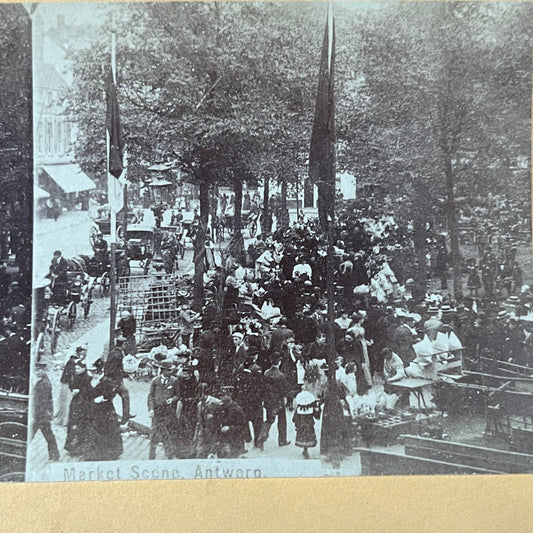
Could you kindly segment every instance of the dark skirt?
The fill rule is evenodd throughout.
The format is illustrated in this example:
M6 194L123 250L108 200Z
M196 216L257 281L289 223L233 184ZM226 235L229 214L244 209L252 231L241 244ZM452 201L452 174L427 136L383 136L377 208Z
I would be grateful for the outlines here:
M84 455L87 450L88 434L89 413L92 406L90 401L81 391L77 395L73 396L72 400L70 404L69 415L67 427L67 435L64 448L71 457L80 457Z
M123 452L123 445L119 422L112 401L105 401L99 404L93 404L87 426L87 434L84 440L84 447L83 459L91 461L104 460L117 460Z
M184 459L192 458L195 456L194 445L194 438L197 422L198 406L198 402L195 398L182 400L183 406L180 418L177 424L177 444L176 442L177 458Z
M322 418L322 423L320 449L320 454L332 457L335 461L346 455L346 439L345 418L342 404L336 390L327 390L326 392ZM328 385L328 389L332 386Z
M295 445L300 447L309 448L315 447L317 445L317 441L314 426L314 418L313 414L302 414L294 413L293 420L296 430L296 436Z

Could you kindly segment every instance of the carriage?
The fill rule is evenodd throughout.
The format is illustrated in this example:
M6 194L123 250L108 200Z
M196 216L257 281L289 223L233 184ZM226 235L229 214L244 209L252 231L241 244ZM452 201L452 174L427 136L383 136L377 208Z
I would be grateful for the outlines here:
M45 277L40 283L36 283L34 287L34 297L36 333L36 338L34 348L39 353L43 352L47 339L51 353L56 352L58 339L62 328L69 330L74 326L78 313L78 305L83 311L83 318L88 317L92 301L92 295L94 280L87 272L87 266L83 257L75 257L67 260L67 281L65 289L60 291L55 287L55 281Z
M149 267L154 255L155 234L154 227L150 224L133 224L128 226L125 236L125 246L128 260L138 261L140 266L143 270L144 274L148 273ZM130 274L120 273L121 276Z

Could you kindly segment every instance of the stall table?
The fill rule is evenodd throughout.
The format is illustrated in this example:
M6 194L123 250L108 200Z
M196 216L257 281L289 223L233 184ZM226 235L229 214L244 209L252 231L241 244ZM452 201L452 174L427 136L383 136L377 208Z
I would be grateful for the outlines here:
M423 389L434 384L435 382L431 380L416 378L405 378L399 381L390 383L389 382L389 386L393 389L397 389L398 393L406 392L406 391L413 394L417 400L419 408L421 409L423 404L425 409L429 409L424 398Z

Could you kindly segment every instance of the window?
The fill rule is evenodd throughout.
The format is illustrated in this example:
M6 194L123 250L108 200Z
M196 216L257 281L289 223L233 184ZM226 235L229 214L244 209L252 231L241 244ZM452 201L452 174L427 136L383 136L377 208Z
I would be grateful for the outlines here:
M62 146L61 142L62 138L62 123L58 121L56 124L54 140L54 152L57 156L58 155L62 152Z
M65 153L67 153L70 151L72 139L71 137L72 135L71 125L68 121L65 125L64 131L65 135Z
M43 125L42 121L39 121L37 131L37 146L38 154L43 154L44 152L44 138Z
M53 125L51 121L48 121L46 124L45 146L45 153L50 154L52 149L53 129Z

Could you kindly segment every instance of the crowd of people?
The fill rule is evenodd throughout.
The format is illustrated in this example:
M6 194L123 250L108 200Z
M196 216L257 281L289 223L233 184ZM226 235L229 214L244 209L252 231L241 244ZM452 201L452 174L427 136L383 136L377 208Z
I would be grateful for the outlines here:
M498 249L499 257L488 244L479 263L503 272L511 268L513 283L506 283L502 273L494 276L494 286L481 275L481 293L474 291L458 301L448 291L449 268L443 259L437 259L438 268L429 268L425 285L415 282L418 266L410 226L398 223L390 209L358 206L337 220L334 249L335 321L329 325L326 301L326 244L315 221L300 219L289 227L251 239L243 255L228 255L215 274L222 293L207 302L201 313L193 313L185 302L180 313L181 334L150 355L154 372L146 401L151 420L149 459L155 458L158 444L162 444L166 458L240 457L246 453L246 444L262 451L276 420L278 446L289 446L287 423L295 423L296 444L306 459L320 441L320 453L336 462L351 453L357 438L357 420L366 414L404 404L408 400L398 397L392 385L407 376L435 380L438 368L460 359L474 369L482 356L532 366L533 292L516 273L519 267L514 246ZM81 459L115 459L122 453L120 426L130 419L128 387L124 379L127 359L139 357L136 337L136 321L131 311L125 308L117 325L115 344L105 359L88 368L79 353L68 362L62 381L74 395L70 402L66 452ZM118 394L123 400L122 420L117 419L112 400ZM436 239L435 254L446 254L446 243ZM315 421L322 418L320 440L315 430ZM465 271L469 289L473 271Z

